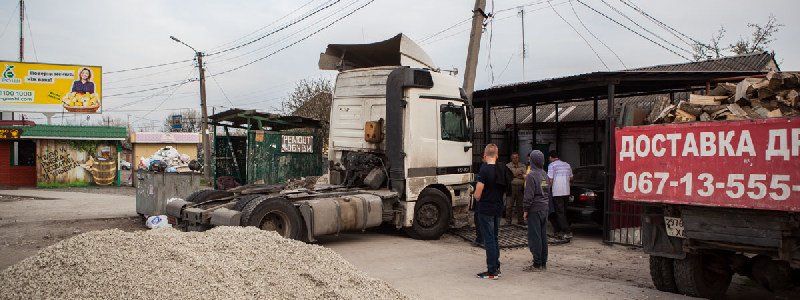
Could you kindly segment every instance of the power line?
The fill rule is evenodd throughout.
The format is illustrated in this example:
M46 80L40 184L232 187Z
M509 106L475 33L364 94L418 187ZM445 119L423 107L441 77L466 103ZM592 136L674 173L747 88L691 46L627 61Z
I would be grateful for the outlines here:
M215 84L217 86L224 97L232 106L235 106L232 101L231 101L227 95L224 90L215 78L216 77L211 77L211 78ZM206 69L208 69L207 67Z
M683 42L689 44L687 45L693 46L692 44L687 42L683 39L674 34L676 33L683 37L684 37L699 45L708 47L706 45L683 33L672 27L657 19L629 1L620 0L623 4L633 9L639 13L646 17L663 28L664 28L674 36L678 38Z
M117 80L113 80L106 82L105 83L105 84L109 84L123 82L132 80L146 77L150 77L156 75L162 74L178 70L185 69L190 66L193 71L195 66L191 65L183 65L185 66L181 66L173 68L163 70L156 72L148 73L135 76L121 79Z
M548 3L550 7L562 21L564 21L575 33L579 35L579 36L586 44L606 68L607 70L611 70L599 54L594 48L588 40L569 22L553 7L551 2L549 0Z
M579 22L587 32L599 42L608 50L613 54L622 65L626 70L628 68L627 67L618 54L610 47L597 36L587 27L578 14L571 0L569 3L572 10L575 16Z
M164 63L153 65L138 67L131 68L105 72L103 72L103 74L107 74L120 73L140 70L154 68L172 65L182 63L193 61L195 60L193 59L184 59L186 60L182 60Z
M128 92L120 93L109 95L105 95L102 97L106 98L137 93L145 92L150 91L159 90L171 87L182 85L190 82L197 81L197 79L187 79L189 80L185 80L178 83L151 88L134 91Z
M340 2L342 0L336 0L328 4L299 19L289 23L279 28L257 38L242 44L232 47L206 54L206 56L210 56L238 49L259 41L271 35L286 29L322 11Z
M363 8L374 2L376 0L370 0L370 1L359 7L347 14L335 20L327 25L308 35L298 40L275 51L274 51L267 55L244 64L221 72L210 75L211 77L216 76L224 74L235 71L265 59L288 48L293 46L311 37L335 24L340 21L346 18Z
M28 34L30 37L30 39L34 54L34 59L39 62L36 48L32 31L30 25L30 16L27 9L27 6L24 7L26 17L25 20L28 30Z
M605 14L590 6L581 0L575 0L600 15L620 26L643 38L664 49L678 56L687 60L688 62L692 60L687 57L674 51L648 37L647 37L625 25Z
M183 84L181 84L171 90L170 94L161 101L158 105L148 112L141 116L143 118L147 116L151 113L156 110L168 100L171 99L174 94Z
M635 21L626 14L616 8L606 1L604 0L599 0L615 12L619 14L632 23L641 29L675 48L683 51L689 54L693 54L693 52L677 45L671 42L641 25Z
M233 44L246 38L277 23L312 3L318 0L310 0L304 4L285 15L266 25L241 37L231 41L221 44L210 49L211 50L215 50L231 44Z
M316 26L317 25L339 13L346 10L353 5L358 3L361 0L354 0L349 3L342 7L341 7L336 11L321 18L315 22L284 37L278 40L268 44L238 55L230 57L226 57L221 59L211 60L208 64L215 64L220 62L227 61L239 58L244 57L250 54L255 53L281 43L291 37L293 37L300 33L305 32L306 30Z
M7 22L4 27L2 33L0 33L0 38L2 38L6 32L11 22L14 18L14 12L19 8L19 4L18 3L14 6L16 7L12 10Z

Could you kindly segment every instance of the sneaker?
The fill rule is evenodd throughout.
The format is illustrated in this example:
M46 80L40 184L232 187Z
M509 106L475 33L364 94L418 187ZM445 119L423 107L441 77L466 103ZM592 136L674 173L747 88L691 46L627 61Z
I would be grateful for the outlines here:
M526 272L542 272L546 270L546 267L544 266L533 264L523 268L523 271Z
M564 239L571 240L573 238L573 234L570 232L566 233L563 236Z
M498 274L494 274L490 273L487 271L488 272L484 272L477 274L478 279L479 278L484 279L496 280L500 278L500 275Z

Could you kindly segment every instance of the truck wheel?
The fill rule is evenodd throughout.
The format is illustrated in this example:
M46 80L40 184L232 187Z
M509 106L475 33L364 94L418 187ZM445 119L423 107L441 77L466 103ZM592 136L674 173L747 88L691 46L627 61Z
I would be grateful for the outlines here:
M185 199L187 202L198 203L204 202L210 200L217 199L230 196L233 194L232 193L222 190L205 189L196 191L191 194Z
M675 280L673 263L674 259L656 256L651 255L649 258L651 279L654 285L658 290L666 292L675 293L679 293Z
M678 291L683 294L695 297L714 299L723 297L729 286L732 278L732 273L726 263L721 259L710 254L687 254L686 258L682 259L675 259L673 264L675 281Z
M420 197L416 203L413 222L411 227L404 228L408 235L415 239L428 240L439 239L445 233L448 228L451 217L451 206L446 195L438 189L430 188L426 188L420 193Z
M242 226L254 226L266 231L275 231L285 238L300 240L302 238L303 224L301 217L297 209L290 202L283 198L268 198L264 195L252 200L246 205L242 211Z
M233 208L234 210L238 211L242 211L246 205L254 199L256 199L259 197L264 196L260 194L248 194L250 195L245 195L237 199L237 200Z

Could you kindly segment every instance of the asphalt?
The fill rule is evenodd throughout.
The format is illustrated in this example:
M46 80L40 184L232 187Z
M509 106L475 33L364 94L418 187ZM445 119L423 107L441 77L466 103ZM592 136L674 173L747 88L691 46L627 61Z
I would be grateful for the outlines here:
M15 190L0 190L0 197L14 199L14 201L0 201L0 225L17 222L31 222L57 220L94 219L127 217L136 216L135 203L135 197L122 195L103 194L48 190L44 189L17 189Z

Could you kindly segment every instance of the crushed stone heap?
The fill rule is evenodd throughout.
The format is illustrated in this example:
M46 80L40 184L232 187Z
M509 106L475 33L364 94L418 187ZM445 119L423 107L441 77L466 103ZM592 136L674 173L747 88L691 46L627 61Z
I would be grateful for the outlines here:
M0 299L128 299L132 298L171 299L201 298L216 299L407 299L404 295L384 282L367 276L330 249L283 238L276 233L259 230L253 227L218 227L205 232L182 232L169 228L137 232L125 232L117 229L90 232L73 237L41 250L37 255L28 258L0 272Z

